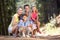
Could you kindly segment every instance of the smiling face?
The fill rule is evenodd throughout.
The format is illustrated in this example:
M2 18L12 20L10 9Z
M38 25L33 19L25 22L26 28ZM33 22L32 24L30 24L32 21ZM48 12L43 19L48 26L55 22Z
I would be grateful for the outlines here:
M22 14L23 11L22 8L19 8L18 11L17 11L19 15Z
M24 22L25 21L27 20L27 16L25 14L23 17Z
M35 6L33 7L32 8L33 13L35 10L36 12L36 7Z
M29 6L25 6L25 11L28 12L29 12L30 9Z

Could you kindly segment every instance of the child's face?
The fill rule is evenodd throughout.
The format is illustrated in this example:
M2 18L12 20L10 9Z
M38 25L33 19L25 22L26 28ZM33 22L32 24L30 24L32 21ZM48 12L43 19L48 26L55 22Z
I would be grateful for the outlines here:
M35 5L33 8L32 6L32 10L35 11L36 9Z
M23 20L26 21L27 20L27 16L23 16Z

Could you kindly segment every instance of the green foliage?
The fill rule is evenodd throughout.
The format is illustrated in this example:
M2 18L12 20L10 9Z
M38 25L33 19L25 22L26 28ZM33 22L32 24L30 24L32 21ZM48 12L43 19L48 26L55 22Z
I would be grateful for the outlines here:
M31 8L32 5L35 5L35 0L34 2L31 0L16 0L16 6L18 9L19 6L23 6L22 7L26 4L29 4Z
M15 0L2 0L4 1L0 0L0 14L1 12L0 17L0 34L3 35L7 35L8 33L8 27L11 21L11 17L12 18L11 16L15 13L16 13L16 5L14 4L16 4Z
M36 0L36 5L39 12L39 18L40 22L43 22L44 18L44 2L41 0Z

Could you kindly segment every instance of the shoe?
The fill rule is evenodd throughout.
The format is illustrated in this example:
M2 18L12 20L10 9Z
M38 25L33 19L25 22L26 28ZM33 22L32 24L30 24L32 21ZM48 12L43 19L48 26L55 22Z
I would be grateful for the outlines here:
M13 34L13 37L17 37L17 35L15 34Z

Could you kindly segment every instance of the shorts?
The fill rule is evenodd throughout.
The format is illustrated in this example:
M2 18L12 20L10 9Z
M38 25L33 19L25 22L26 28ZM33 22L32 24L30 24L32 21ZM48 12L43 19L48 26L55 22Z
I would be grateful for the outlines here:
M32 26L33 30L37 28L35 22L34 24L34 20L33 22L31 19L30 24L32 24Z
M31 20L30 19L30 24L34 24L35 23Z
M9 26L8 28L8 32L11 33L12 33L12 28L14 27Z
M33 24L32 26L33 30L37 28L36 25L37 24Z

